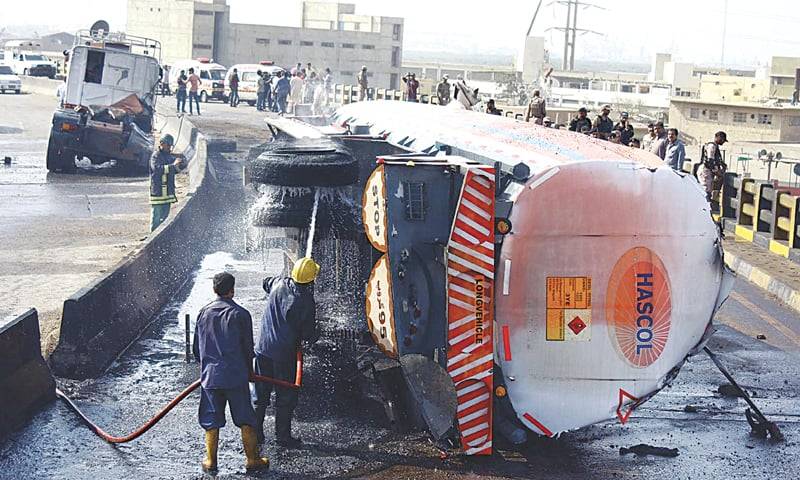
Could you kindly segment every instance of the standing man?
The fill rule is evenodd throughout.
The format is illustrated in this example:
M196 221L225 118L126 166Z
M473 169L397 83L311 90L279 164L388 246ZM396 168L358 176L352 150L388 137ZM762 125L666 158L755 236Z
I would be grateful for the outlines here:
M570 121L569 130L574 132L583 133L592 129L592 125L591 121L587 118L588 112L586 107L581 107L578 111L578 116L574 118Z
M251 471L269 468L269 460L259 456L255 413L250 402L249 376L254 355L252 321L250 313L233 301L235 290L235 278L229 272L215 274L212 287L218 298L200 310L196 325L193 346L194 357L201 363L201 394L199 410L199 423L205 431L206 457L202 463L203 471L212 472L217 471L217 458L219 431L226 423L225 408L227 403L234 424L241 429L241 436L246 456L246 470Z
M177 113L186 113L185 108L187 93L187 78L184 70L181 70L177 79L176 102L177 100Z
M158 150L150 158L150 191L149 202L151 206L151 233L168 218L171 204L177 202L175 191L175 174L184 168L185 157L181 154L173 154L172 150L174 146L174 136L167 134L161 137Z
M667 130L667 141L665 158L665 162L672 168L677 171L682 171L685 160L685 146L683 142L678 139L679 131L673 127Z
M596 129L599 134L599 138L608 139L609 136L613 129L614 125L613 121L608 117L612 109L610 105L603 105L600 115L597 116L593 124L593 128Z
M266 93L268 89L268 82L264 74L260 69L256 73L258 78L257 81L257 98L256 105L257 111L264 111L266 103Z
M239 102L239 92L238 94L239 80L238 71L235 67L229 80L230 92L230 107L237 107Z
M540 97L540 90L537 89L533 91L533 95L528 106L525 117L525 121L529 122L531 118L534 118L534 123L542 126L544 117L546 116L546 101Z
M267 305L262 319L259 342L256 348L255 372L259 375L266 376L294 383L296 373L296 355L301 346L301 341L315 343L319 336L316 326L315 310L316 306L313 294L313 284L321 267L310 258L305 256L294 263L290 277L281 276L265 279L262 286L267 293ZM275 385L276 396L275 409L275 433L277 444L289 448L296 448L302 444L301 440L291 436L291 420L298 401L298 390ZM266 410L273 387L269 384L258 383L256 387L256 410L259 438L264 440L263 423Z
M192 101L194 100L197 110L197 115L200 115L199 98L198 94L198 90L200 82L199 76L194 73L194 69L190 67L188 81L189 85L189 100L190 116L193 112L192 107Z
M698 179L700 183L704 188L707 200L711 203L715 188L719 183L728 167L723 161L720 147L727 142L727 137L725 131L720 131L715 134L714 141L708 143L703 147L701 155L701 167L698 173Z
M414 73L409 72L406 76L402 77L402 81L406 84L406 100L409 102L418 102L417 98L419 83L416 79Z
M363 65L361 70L357 76L357 82L359 89L359 101L364 101L368 96L368 77L367 66Z
M278 113L283 114L287 114L287 104L288 98L291 88L289 81L284 72L279 71L277 74L277 79L275 82L273 93L275 104Z
M659 121L654 124L654 133L655 137L650 145L650 152L658 156L664 161L666 155L667 137L663 122Z
M291 102L290 111L296 113L296 106L302 102L302 98L304 81L301 73L296 73L298 74L294 74L289 82L290 86L290 96Z
M615 130L620 132L620 143L625 145L629 145L630 141L635 135L634 129L632 125L629 121L629 116L628 112L621 112L619 122L614 126L614 130Z
M333 82L333 76L331 71L329 67L326 67L324 71L323 77L324 99L323 106L327 107L329 102L329 98L332 90Z
M647 125L648 133L644 135L640 143L640 147L641 149L649 151L652 145L656 138L655 128L655 124L651 122Z
M451 97L451 86L448 81L450 77L445 73L436 87L436 90L439 104L445 106L450 103Z

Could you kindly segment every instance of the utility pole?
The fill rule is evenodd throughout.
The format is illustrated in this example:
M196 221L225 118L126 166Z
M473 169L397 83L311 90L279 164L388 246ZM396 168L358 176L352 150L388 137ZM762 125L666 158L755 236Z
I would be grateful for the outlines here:
M569 66L570 71L574 70L574 64L575 52L577 29L577 16L578 10L579 0L575 0L575 7L573 11L572 29L571 48Z
M564 50L562 62L562 70L569 71L574 69L575 61L575 49L577 41L577 37L579 33L582 35L588 33L596 34L600 35L600 32L584 29L577 28L577 14L579 8L604 8L597 5L586 3L581 0L554 0L549 5L558 4L567 6L566 24L565 27L553 27L546 30L564 31Z
M725 63L725 49L727 28L728 18L728 0L724 0L723 26L722 38L721 53L721 67L724 67Z
M566 0L567 7L566 24L564 31L565 36L564 43L564 52L562 60L562 70L570 70L569 63L571 42L570 35L575 28L571 24L572 10L573 0ZM577 12L577 3L575 9Z

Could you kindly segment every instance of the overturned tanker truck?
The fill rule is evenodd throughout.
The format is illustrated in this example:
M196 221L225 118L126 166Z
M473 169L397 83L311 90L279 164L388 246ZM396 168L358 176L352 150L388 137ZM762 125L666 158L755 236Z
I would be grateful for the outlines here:
M374 101L345 105L334 114L332 126L316 128L283 117L266 120L277 138L302 138L295 145L335 144L358 162L361 172L347 180L357 182L361 203L359 229L370 252L361 261L369 262L364 275L364 311L372 338L385 356L401 365L406 386L431 434L437 439L455 437L466 454L490 454L495 432L515 443L524 442L530 433L550 437L609 419L626 423L635 409L672 381L687 358L700 351L712 332L712 318L729 293L733 276L725 267L719 231L696 180L671 169L652 154L567 132L465 110L408 103Z

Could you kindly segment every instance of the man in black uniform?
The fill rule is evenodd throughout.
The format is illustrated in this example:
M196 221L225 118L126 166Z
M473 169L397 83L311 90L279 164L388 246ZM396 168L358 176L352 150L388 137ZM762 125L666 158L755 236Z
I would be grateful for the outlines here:
M613 121L609 117L611 110L611 105L603 105L600 116L597 116L594 122L593 127L600 134L600 138L604 139L608 139L608 137L612 131L614 126Z
M572 119L570 123L569 130L574 132L583 133L592 129L592 125L591 121L587 117L588 111L585 107L581 107L578 111L578 116Z
M296 374L296 355L302 340L313 344L319 337L316 327L315 310L316 306L313 294L313 283L321 267L310 258L306 257L295 261L290 277L281 276L264 279L263 287L267 294L267 305L262 319L260 337L256 350L255 370L257 374L290 382L294 382ZM302 444L301 440L291 436L291 419L298 400L298 390L275 385L276 396L275 409L275 433L277 445L294 449ZM269 384L258 383L256 387L257 398L255 403L259 438L263 443L263 423L271 392L273 387Z
M269 460L259 456L255 413L250 402L249 377L254 356L252 322L250 313L233 301L235 278L227 272L214 275L213 288L218 297L200 310L194 335L193 350L195 357L201 364L201 395L199 409L199 422L205 431L206 457L202 463L203 471L216 472L219 429L225 425L225 405L229 405L231 416L235 425L241 429L241 436L247 460L246 467L248 471L261 470L269 468Z

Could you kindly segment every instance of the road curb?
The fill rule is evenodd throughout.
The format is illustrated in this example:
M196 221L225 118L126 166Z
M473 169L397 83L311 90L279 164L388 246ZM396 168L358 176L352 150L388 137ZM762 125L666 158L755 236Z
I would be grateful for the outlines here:
M788 285L768 272L748 262L741 257L726 250L725 255L725 263L736 272L738 276L747 280L764 290L776 296L790 308L800 313L800 291Z

